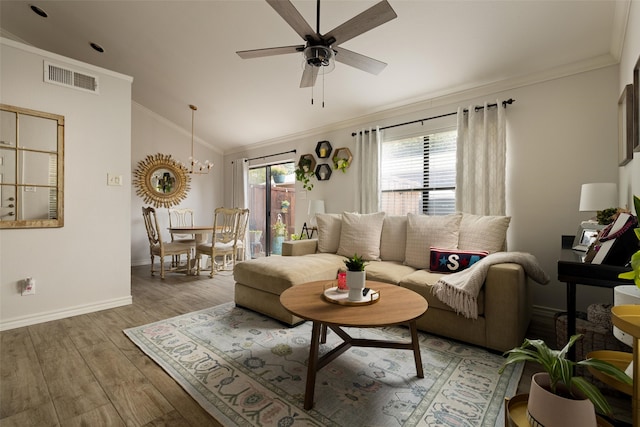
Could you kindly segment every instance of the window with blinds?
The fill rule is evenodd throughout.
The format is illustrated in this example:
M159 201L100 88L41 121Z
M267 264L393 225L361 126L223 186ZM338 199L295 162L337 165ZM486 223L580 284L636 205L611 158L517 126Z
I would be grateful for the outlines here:
M382 142L381 165L381 209L389 215L403 215L409 213L421 213L431 215L443 215L455 212L456 158L456 143L457 131L453 129L416 137Z

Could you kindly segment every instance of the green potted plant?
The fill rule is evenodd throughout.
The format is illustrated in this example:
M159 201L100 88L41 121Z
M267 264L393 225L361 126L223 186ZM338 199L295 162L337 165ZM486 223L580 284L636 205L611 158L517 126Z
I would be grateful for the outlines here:
M285 179L286 174L287 176L287 171L285 167L278 165L276 165L271 167L271 176L272 176L275 183L284 183Z
M353 257L347 258L344 262L347 268L346 277L347 286L349 290L348 300L352 301L361 301L363 298L362 291L365 287L366 277L365 267L368 263L361 258L356 252Z
M532 378L527 409L531 417L543 425L582 426L596 426L596 417L595 410L609 416L613 415L611 408L599 389L585 379L574 375L575 367L580 366L589 367L606 374L626 384L632 384L632 379L616 366L602 360L591 358L576 362L570 360L566 358L569 348L583 335L577 334L572 336L566 346L561 350L551 350L543 340L532 340L526 339L521 346L505 352L507 359L499 372L501 373L508 364L529 361L535 362L541 365L545 372L536 373Z
M272 253L277 255L281 255L282 251L282 245L284 241L285 237L287 233L287 226L282 222L282 218L280 214L278 214L277 220L271 227L273 231L274 236L273 241L273 248Z
M289 212L288 211L288 209L290 205L290 202L287 200L283 200L281 203L281 209L283 213Z
M334 158L333 160L334 168L335 170L339 170L345 173L348 168L350 164L348 159L342 158Z
M640 250L631 255L630 263L632 270L624 273L620 273L618 277L622 279L634 280L635 285L640 289ZM636 211L636 215L639 215L640 211L640 198L634 195L634 206ZM640 228L635 228L634 231L637 237L640 241Z
M312 160L307 157L302 157L299 162L298 166L295 171L296 179L302 183L305 190L312 190L314 186L310 181L311 178L315 176L315 172L312 167Z

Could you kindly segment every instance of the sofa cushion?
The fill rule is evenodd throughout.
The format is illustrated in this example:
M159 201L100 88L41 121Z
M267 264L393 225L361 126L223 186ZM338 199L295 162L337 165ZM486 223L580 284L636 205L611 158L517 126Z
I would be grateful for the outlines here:
M415 272L403 278L399 284L401 286L413 290L421 295L428 301L429 307L427 311L432 308L436 308L448 311L455 312L453 308L438 299L432 292L432 286L442 277L446 275L445 273L441 273L431 272L427 270L416 270ZM478 315L480 316L484 315L484 286L480 291L477 298L478 308Z
M237 263L234 269L234 278L236 282L274 294L279 295L286 289L292 286L308 282L320 280L336 280L338 270L343 264L343 257L332 254L313 254L301 256L272 256L253 259Z
M365 260L380 260L380 241L385 212L380 212L369 214L360 214L344 212L342 215L342 224L340 236L340 243L336 254L351 258L356 253Z
M451 273L458 272L470 267L476 262L488 255L488 251L466 251L458 249L445 249L430 247L430 271L434 272Z
M420 215L408 213L407 218L406 251L405 249L405 264L418 269L425 269L429 268L430 262L430 246L448 249L457 249L458 241L459 227L462 215L458 214L442 215L438 216L434 215Z
M464 213L460 225L460 232L458 246L459 249L468 250L477 250L486 251L490 253L498 252L504 250L506 245L506 235L510 222L511 217L505 216L488 216L476 215Z
M403 262L405 257L407 228L407 216L405 215L400 216L396 215L386 215L383 222L380 244L380 258L384 261L396 261Z
M337 252L339 244L342 224L342 216L339 214L316 214L316 218L318 231L318 252L323 253L331 253L335 254Z
M373 280L388 283L397 284L405 277L415 271L415 269L400 262L396 261L370 261L365 268L367 280Z

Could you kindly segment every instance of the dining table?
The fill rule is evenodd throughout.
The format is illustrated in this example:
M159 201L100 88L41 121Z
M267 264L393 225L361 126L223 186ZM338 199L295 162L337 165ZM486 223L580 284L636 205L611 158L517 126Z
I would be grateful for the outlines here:
M190 234L194 235L195 241L196 246L207 241L207 236L213 234L213 225L195 225L191 226L173 226L168 228L170 233L172 234L186 235ZM198 258L193 257L192 261L192 265L188 266L187 271L190 274L197 265L196 263L202 259L202 255L199 255Z
M213 234L213 225L198 225L196 226L173 226L168 228L171 234L182 234L180 235L191 234L195 236L196 244L202 243L206 241L208 235Z

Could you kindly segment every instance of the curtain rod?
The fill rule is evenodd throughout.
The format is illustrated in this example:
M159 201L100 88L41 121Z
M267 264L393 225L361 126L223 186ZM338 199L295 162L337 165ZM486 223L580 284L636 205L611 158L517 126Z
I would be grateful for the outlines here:
M279 153L271 154L263 156L259 156L243 160L246 162L259 159L264 159L268 157L272 157L280 155L292 153L296 153L297 151L298 150L294 149L289 151Z
M449 116L457 114L457 112L453 112L440 115L411 121L382 127L379 130L383 130L402 126L421 122L430 120ZM501 102L504 108L509 105L515 102L515 100L511 98L507 100ZM475 111L479 110L484 109L484 106L476 106ZM495 107L499 104L493 103L495 104L488 104L487 107ZM359 132L353 132L350 136L356 136ZM463 110L464 113L468 112L468 108ZM369 131L365 129L364 133L367 134ZM375 128L370 131L374 132L377 130Z

